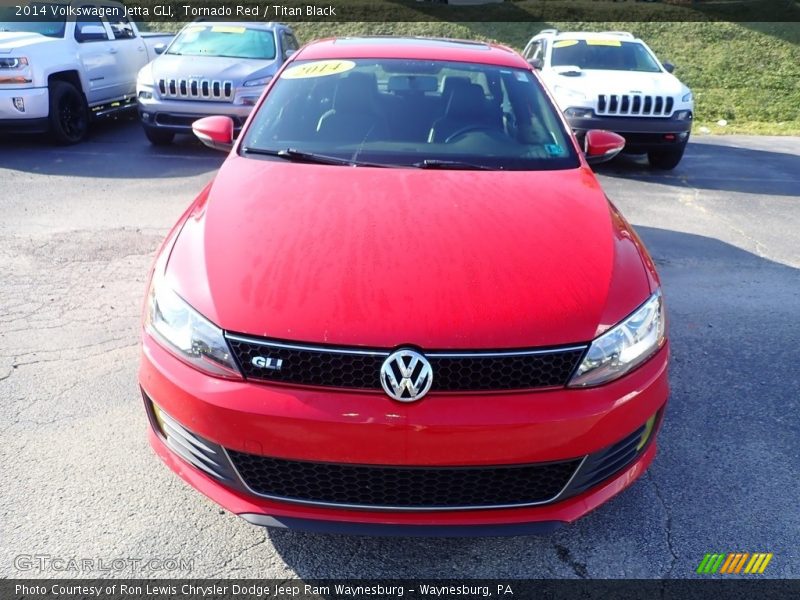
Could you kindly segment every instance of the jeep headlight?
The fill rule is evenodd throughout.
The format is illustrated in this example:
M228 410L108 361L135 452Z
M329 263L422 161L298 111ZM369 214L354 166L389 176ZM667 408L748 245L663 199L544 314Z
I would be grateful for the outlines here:
M261 78L250 80L244 82L243 87L262 87L267 85L272 80L273 76L269 76Z
M582 387L600 385L619 378L647 360L665 343L665 311L661 292L658 290L628 317L592 342L586 355L569 383L569 387Z
M686 103L694 101L693 100L693 95L691 91L689 91L689 92L682 96L682 102Z
M163 275L163 265L160 260L156 266L148 294L144 328L163 346L183 361L208 374L220 377L241 379L241 375L232 356L222 330L195 310L168 286Z

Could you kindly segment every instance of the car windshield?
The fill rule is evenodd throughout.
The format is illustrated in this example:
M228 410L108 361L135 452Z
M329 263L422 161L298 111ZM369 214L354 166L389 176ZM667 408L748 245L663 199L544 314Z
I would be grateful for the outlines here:
M635 42L629 42L610 38L608 39L593 39L575 40L565 39L554 41L552 51L551 66L576 66L586 70L611 70L649 72L660 72L661 68L658 63L642 44Z
M55 8L62 6L56 3L46 3L33 2L29 3L21 3L17 6L0 6L0 32L34 33L50 37L59 38L63 37L65 32L66 18L65 14L59 15ZM26 17L36 19L31 21L19 21L20 14L24 18Z
M205 25L193 24L182 30L170 46L166 54L193 56L210 56L249 59L260 59L271 60L276 57L276 47L274 35L272 31L258 29L241 26L209 24Z
M306 158L311 153L345 164L439 168L533 170L574 168L579 165L575 149L556 111L534 76L528 70L480 64L423 60L379 59L296 61L282 74L258 111L244 137L242 147L246 156L282 152L283 158Z

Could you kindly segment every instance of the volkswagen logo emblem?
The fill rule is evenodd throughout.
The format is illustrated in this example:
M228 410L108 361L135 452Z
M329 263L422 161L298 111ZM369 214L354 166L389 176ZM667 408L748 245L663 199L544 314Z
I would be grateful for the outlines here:
M431 364L419 353L413 350L401 349L391 354L382 364L380 376L382 386L387 395L393 399L402 402L413 402L419 400L427 394L431 387L433 379Z

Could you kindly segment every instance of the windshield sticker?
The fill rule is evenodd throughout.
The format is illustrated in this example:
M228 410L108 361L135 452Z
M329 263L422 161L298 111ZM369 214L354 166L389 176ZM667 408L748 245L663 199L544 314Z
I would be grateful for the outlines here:
M560 145L554 144L546 144L544 147L549 156L562 156L564 153L564 151Z
M212 26L211 31L217 33L227 33L242 34L246 32L246 27L228 26Z
M554 48L559 48L571 46L579 44L578 40L559 40L561 41L556 41L553 45Z
M515 77L517 81L521 82L525 82L529 81L529 79L527 73L518 71L516 72L515 73Z
M599 46L606 46L621 47L621 43L619 40L609 39L587 39L586 42L588 45Z
M289 68L283 73L282 78L289 79L298 79L319 77L340 74L349 71L355 67L356 63L352 61L342 60L323 60L295 66Z

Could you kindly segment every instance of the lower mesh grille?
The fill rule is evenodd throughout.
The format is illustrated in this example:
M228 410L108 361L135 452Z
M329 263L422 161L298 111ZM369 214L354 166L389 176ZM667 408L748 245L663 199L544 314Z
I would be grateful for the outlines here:
M257 494L289 500L371 508L433 509L440 508L471 508L527 505L547 502L555 498L564 488L580 464L580 459L544 464L480 467L407 467L339 464L288 460L254 455L228 450L228 454L245 484Z
M154 118L157 124L165 126L183 127L190 128L197 120L201 119L205 115L199 114L188 114L160 113L156 113ZM234 122L234 128L240 128L244 121L239 117L231 117Z
M627 468L639 458L649 445L639 448L646 426L641 427L616 443L585 457L550 463L472 467L415 467L333 463L290 460L249 454L226 449L188 430L162 410L158 420L151 399L142 391L151 424L172 451L196 468L234 489L280 500L369 509L427 510L511 507L542 504L573 497L599 485ZM659 412L649 440L654 439L661 417Z

